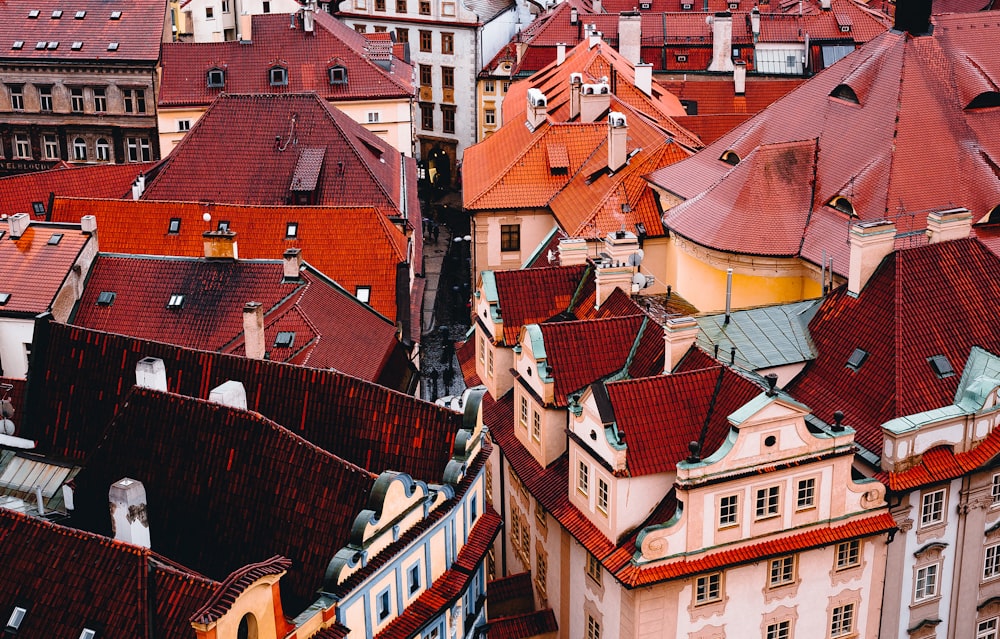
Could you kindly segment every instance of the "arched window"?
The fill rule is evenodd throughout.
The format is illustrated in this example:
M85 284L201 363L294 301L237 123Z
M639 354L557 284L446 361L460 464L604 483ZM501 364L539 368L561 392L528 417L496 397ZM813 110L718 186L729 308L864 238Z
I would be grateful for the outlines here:
M841 84L834 88L830 95L832 97L856 104L860 104L859 98L854 90L849 86L845 84Z
M271 86L284 86L288 84L288 74L287 69L281 66L274 66L269 69L269 81Z
M237 639L257 639L258 635L257 623L253 613L247 613L241 618L237 633Z
M719 159L722 161L734 166L738 165L741 160L739 156L735 151L731 150L726 150Z
M110 147L108 141L103 138L99 138L96 143L96 151L97 159L101 161L110 161Z
M992 208L990 212L987 219L987 223L993 224L994 223L1000 223L1000 203L996 206Z
M80 137L76 137L73 142L73 154L75 160L87 160L87 148L85 140Z
M220 88L224 87L225 81L225 71L219 68L215 67L207 71L207 86L210 88Z
M847 198L838 195L831 199L828 204L831 207L848 215L851 217L857 217L856 213L852 204Z

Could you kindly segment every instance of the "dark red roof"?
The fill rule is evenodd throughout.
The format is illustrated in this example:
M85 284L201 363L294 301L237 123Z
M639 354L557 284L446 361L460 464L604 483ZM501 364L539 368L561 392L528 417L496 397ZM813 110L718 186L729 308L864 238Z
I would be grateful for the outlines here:
M395 57L389 59L390 69L384 69L371 58L367 38L324 11L316 11L314 31L309 34L299 26L291 30L288 14L252 15L252 38L249 42L171 43L163 45L162 79L158 98L160 107L200 105L206 106L222 93L294 93L314 91L327 100L335 102L348 100L406 98L413 97L412 67ZM288 70L287 85L271 86L269 68L280 63ZM347 83L330 84L329 68L342 65L347 71ZM207 74L212 68L224 71L224 87L208 87Z
M236 598L255 582L264 577L280 575L288 571L292 563L289 559L277 555L267 560L247 565L237 569L222 582L211 599L191 616L193 622L207 625L214 622L231 610Z
M494 275L504 331L502 336L497 336L506 345L511 347L517 344L522 326L545 321L562 312L571 311L575 301L574 296L582 284L593 291L593 268L586 265L551 267L524 270L496 271Z
M702 456L706 457L717 450L730 432L729 415L760 393L760 388L725 367L716 367L690 372L609 383L606 387L619 431L623 431L627 448L626 463L630 476L635 476L674 471L677 463L689 456L689 442L701 440L703 431Z
M818 417L831 423L834 411L841 410L846 416L845 423L856 429L856 442L878 455L883 448L881 425L891 419L951 405L961 376L938 378L927 359L938 354L946 357L955 371L962 371L974 344L995 352L1000 350L1000 322L985 309L995 309L1000 295L1000 259L975 239L944 242L894 252L883 262L856 299L843 286L825 300L808 326L818 356L786 390L796 399L809 406ZM846 365L856 347L869 353L857 372Z
M554 612L551 608L534 612L492 620L488 624L487 632L490 639L523 639L558 631L558 626Z
M9 220L0 220L0 274L0 294L7 293L11 295L0 309L0 313L6 314L15 313L34 315L51 309L74 264L80 257L91 236L81 231L79 225L58 224L31 222L24 234L14 240L9 233L10 225ZM53 245L54 236L62 237Z
M900 492L912 490L923 486L951 480L983 467L1000 453L1000 430L995 429L983 440L970 450L956 453L951 446L940 446L928 450L921 455L917 464L903 471L878 473L877 479L885 484L890 490Z
M77 166L36 172L0 178L0 214L28 213L34 218L33 203L42 203L48 213L51 197L74 197L119 198L130 195L132 184L139 173L150 170L154 163L115 164Z
M14 60L20 62L96 61L106 65L125 62L143 62L154 66L159 60L160 46L166 14L166 3L161 0L76 0L71 4L56 0L8 0L0 4L0 60ZM43 42L57 42L57 46L36 47L36 43ZM12 44L19 41L23 43L22 47L14 48ZM83 44L78 49L73 46L76 41ZM114 50L108 46L112 43L118 43ZM79 12L85 12L81 19L76 17Z
M487 590L491 604L497 604L520 598L532 594L531 572L525 572L512 574L505 577L499 577L491 581L487 585Z
M0 608L6 616L17 606L26 610L16 635L28 639L47 639L53 637L79 637L85 627L98 630L102 636L140 638L192 636L193 632L188 617L214 593L216 583L165 559L157 552L55 524L0 508L0 552L6 576L0 582ZM105 486L102 513L107 518L107 490Z

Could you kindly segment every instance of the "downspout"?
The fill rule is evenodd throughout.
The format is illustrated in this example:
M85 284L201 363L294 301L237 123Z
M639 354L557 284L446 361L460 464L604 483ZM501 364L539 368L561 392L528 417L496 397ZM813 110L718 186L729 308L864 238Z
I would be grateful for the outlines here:
M499 459L499 478L501 510L502 513L506 511L507 505L505 486L504 455L501 447L497 446L497 448L500 452ZM507 544L503 540L500 545L502 562L502 572L504 577L508 577L507 548ZM510 534L506 522L509 521L509 517L504 517L504 525L505 533Z

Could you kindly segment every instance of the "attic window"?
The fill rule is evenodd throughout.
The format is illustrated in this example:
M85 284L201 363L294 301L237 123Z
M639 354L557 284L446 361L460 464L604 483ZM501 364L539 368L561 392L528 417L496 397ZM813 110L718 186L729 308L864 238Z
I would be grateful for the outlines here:
M35 49L37 50L41 50L45 49L47 45L47 41L37 41L36 44Z
M111 291L102 291L99 295L95 303L100 306L111 306L116 298L116 293Z
M76 41L71 45L72 50L81 50L83 45L83 41Z
M0 292L0 306L6 305L9 301L11 297L11 293Z
M731 150L727 150L721 155L720 160L726 163L734 166L738 165L741 160L739 156L735 151Z
M207 76L207 86L210 88L219 88L224 87L225 81L225 74L223 70L218 68L213 68L208 71Z
M1000 92L992 91L980 93L967 105L966 109L974 109L996 107L1000 106Z
M47 47L50 50L54 50L58 48L59 42L57 41L49 41Z
M291 331L282 331L277 334L274 344L274 348L290 348L293 346L295 337L295 332Z
M122 11L118 10L116 10L111 12L109 19L112 20L118 20L120 19L122 15Z
M298 226L297 222L288 222L286 225L286 239L295 238L297 237Z
M269 81L271 86L283 86L288 84L288 74L286 68L279 66L269 68Z
M943 355L935 355L926 359L930 364L932 369L938 378L944 378L954 376L955 372L947 357Z
M857 372L867 359L869 355L868 352L860 348L856 348L852 353L847 362L847 367L854 371Z
M79 639L94 639L96 635L96 631L88 628L84 628L79 637Z
M847 198L838 195L831 199L828 204L831 207L852 217L856 217L857 215L853 206Z
M369 303L370 299L371 287L369 286L357 286L356 289L356 298L363 303Z
M80 10L75 13L75 14L74 18L78 20L84 19L86 15L87 11L85 10Z
M18 40L13 42L12 47L13 50L19 50L23 49L24 41Z
M6 626L6 631L17 631L21 624L26 613L26 608L15 606L9 619Z
M117 42L110 42L107 46L107 50L110 51L117 51L119 47L119 43Z
M168 229L168 234L175 234L179 233L181 222L181 218L171 218L169 222Z
M59 19L62 17L63 11L58 9L53 11L52 10L51 19Z
M29 19L36 19L39 17L40 11L38 10L30 10L28 16Z
M32 202L32 209L35 215L40 217L44 216L46 212L44 203L39 201L35 201L37 202Z
M59 244L63 238L63 234L52 234L49 239L47 243L48 245L52 245L54 246Z
M182 308L184 301L184 294L172 294L169 299L167 305L167 309L178 309Z
M830 94L830 96L836 98L856 104L860 104L858 97L854 90L849 86L845 84L839 84Z
M341 65L337 65L329 68L329 80L331 85L347 84L348 80L347 68Z

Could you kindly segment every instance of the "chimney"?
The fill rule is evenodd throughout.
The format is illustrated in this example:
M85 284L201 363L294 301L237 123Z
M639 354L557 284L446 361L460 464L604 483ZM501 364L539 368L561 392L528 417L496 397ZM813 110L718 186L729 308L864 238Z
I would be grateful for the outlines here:
M228 230L217 230L203 232L204 248L205 259L221 259L238 260L238 253L236 239L236 232Z
M162 359L151 357L146 357L139 360L136 365L136 386L164 392L167 392L167 379L164 363Z
M230 407L245 410L247 409L247 398L245 388L241 382L232 380L228 380L210 391L209 400L211 402Z
M618 29L618 50L621 55L634 65L641 61L641 23L642 19L640 14L636 12L623 12L619 14Z
M284 251L283 256L283 282L300 282L300 273L302 265L301 249L297 248L289 248Z
M859 223L850 228L850 258L848 282L848 291L852 296L857 297L871 276L885 257L893 251L896 231L894 223L883 220L878 221Z
M751 11L750 15L751 21L751 30L755 43L760 34L761 20L761 15L759 9L755 6Z
M238 16L238 25L240 32L238 35L238 39L242 42L250 42L252 39L252 20L249 13L244 12Z
M557 49L556 64L561 65L565 61L567 44L562 42L556 44Z
M133 200L138 200L143 195L145 187L145 176L141 171L136 178L132 185L132 192Z
M592 9L593 13L598 14L603 13L602 0L592 0Z
M577 25L579 16L577 7L572 7L570 10L570 25Z
M151 547L148 518L146 493L142 482L125 477L112 484L109 490L109 507L112 520L113 535L115 540L147 548Z
M547 98L538 88L529 88L527 92L527 123L530 130L533 131L547 119Z
M651 96L652 92L652 81L653 65L650 63L640 63L634 65L635 87L647 96Z
M627 143L627 134L628 130L626 117L623 113L615 112L610 112L608 118L608 167L610 171L615 172L624 166L628 158Z
M11 239L18 239L23 236L30 224L30 216L26 213L17 213L8 218L9 230Z
M265 341L263 311L262 303L252 301L246 303L243 310L244 343L247 358L254 359L263 359L265 354Z
M720 72L729 72L733 71L732 50L732 14L728 12L718 12L712 17L713 49L712 61L706 70Z
M739 61L734 64L733 79L734 77L734 92L736 96L745 96L746 76L746 62L742 61Z
M636 272L636 267L630 263L630 257L638 252L639 246L635 235L624 230L611 233L605 238L605 249L597 263L596 278L596 305L597 309L611 295L616 288L620 288L627 293L631 293L632 279Z
M964 208L956 208L940 211L936 211L929 214L927 218L927 228L926 233L930 244L941 242L969 238L972 228L972 216L969 210Z
M906 32L913 36L929 35L931 31L930 17L932 8L932 0L904 0L896 4L894 29L899 31Z
M303 16L303 30L308 33L314 32L314 16L315 6L313 0L308 0L302 8Z
M829 11L831 8L831 0L821 0L820 5L822 10Z
M597 84L583 84L581 93L580 118L580 122L595 122L610 108L610 89L607 83L602 82Z
M97 224L96 217L92 215L86 215L81 217L81 230L85 233L92 235L96 234L97 230Z
M665 353L664 374L670 374L684 355L695 342L699 331L699 327L694 317L686 316L685 317L669 318L664 327Z
M582 238L566 238L559 241L559 257L561 266L568 266L585 264L588 256L588 246L586 240Z
M580 115L581 106L581 101L582 81L583 77L581 73L571 73L569 78L570 86L570 120Z
M592 48L600 43L602 39L602 33L596 30L596 24L591 31L588 39L589 41L588 48Z

